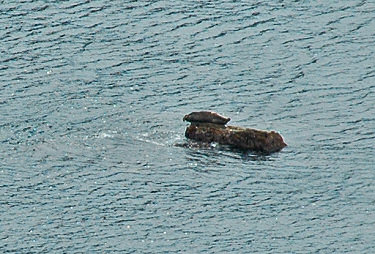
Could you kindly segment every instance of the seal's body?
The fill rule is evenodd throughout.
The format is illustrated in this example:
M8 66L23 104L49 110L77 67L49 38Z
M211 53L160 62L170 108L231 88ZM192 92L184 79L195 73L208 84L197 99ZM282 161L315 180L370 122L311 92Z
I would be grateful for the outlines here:
M215 124L224 125L231 120L230 119L230 118L225 117L215 112L207 111L202 111L198 112L193 112L189 114L184 116L183 120L186 121L193 123L211 123Z

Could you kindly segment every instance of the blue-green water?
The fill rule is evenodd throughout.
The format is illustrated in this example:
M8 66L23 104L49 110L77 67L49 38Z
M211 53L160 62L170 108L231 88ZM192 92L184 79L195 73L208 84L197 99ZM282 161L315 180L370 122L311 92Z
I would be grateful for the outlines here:
M375 116L375 2L366 1L78 1L1 1L0 14L0 251L4 253L309 253L375 253ZM183 115L195 110L214 110L232 118L231 124L281 132L289 146L280 152L267 156L232 151L224 147L188 147L175 144L185 144Z

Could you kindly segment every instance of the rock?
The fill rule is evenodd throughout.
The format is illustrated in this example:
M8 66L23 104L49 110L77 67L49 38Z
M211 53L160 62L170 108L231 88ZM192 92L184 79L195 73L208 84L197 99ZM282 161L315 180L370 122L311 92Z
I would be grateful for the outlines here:
M266 153L270 153L279 151L287 145L280 134L274 131L268 131L232 126L226 126L218 124L206 123L193 123L185 130L185 136L190 139L206 142L216 142L223 145L228 145L232 147L245 150L249 150Z

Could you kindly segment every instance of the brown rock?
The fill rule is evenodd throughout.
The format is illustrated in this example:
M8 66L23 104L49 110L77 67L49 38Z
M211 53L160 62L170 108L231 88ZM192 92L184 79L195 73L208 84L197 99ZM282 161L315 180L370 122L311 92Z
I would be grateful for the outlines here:
M270 153L279 151L287 145L280 134L274 131L267 131L231 126L226 126L209 123L192 123L186 130L185 135L187 138L199 141L208 142L216 142L223 145L228 145L239 149Z

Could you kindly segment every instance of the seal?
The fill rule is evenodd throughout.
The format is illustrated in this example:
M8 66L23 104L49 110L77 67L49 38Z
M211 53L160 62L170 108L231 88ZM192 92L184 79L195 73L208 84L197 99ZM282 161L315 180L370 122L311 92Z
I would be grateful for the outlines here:
M215 124L224 125L230 121L232 119L223 116L215 112L209 111L201 111L197 112L193 112L183 117L183 121L187 121L193 123L211 123Z

